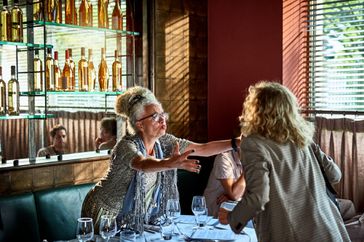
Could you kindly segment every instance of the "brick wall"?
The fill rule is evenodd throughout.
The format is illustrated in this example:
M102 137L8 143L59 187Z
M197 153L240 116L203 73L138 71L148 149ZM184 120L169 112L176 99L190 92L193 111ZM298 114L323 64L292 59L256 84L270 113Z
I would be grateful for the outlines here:
M155 88L157 97L162 103L165 110L171 114L170 118L168 131L176 136L190 139L197 142L203 142L207 140L207 0L156 0L156 36L155 40L156 52L156 64L155 68L156 78Z

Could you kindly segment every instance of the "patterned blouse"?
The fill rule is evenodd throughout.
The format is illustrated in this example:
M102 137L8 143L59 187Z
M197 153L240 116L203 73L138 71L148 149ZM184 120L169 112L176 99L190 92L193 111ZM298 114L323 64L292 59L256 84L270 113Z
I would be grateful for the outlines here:
M82 216L92 217L96 223L99 215L100 211L116 215L119 213L123 206L124 198L128 190L129 185L137 171L131 168L131 161L138 156L143 156L137 145L138 136L134 135L126 135L117 143L113 150L110 167L107 175L95 185L95 187L87 194L82 207ZM191 142L187 140L178 138L170 134L164 134L159 140L164 157L170 157L174 146L178 141L180 149L180 153L184 152L186 148ZM155 176L146 175L147 181L149 181L148 177L155 182L156 180ZM170 187L166 186L162 189L171 189ZM172 187L173 184L166 184ZM148 184L148 188L152 185ZM157 175L160 172L156 172Z

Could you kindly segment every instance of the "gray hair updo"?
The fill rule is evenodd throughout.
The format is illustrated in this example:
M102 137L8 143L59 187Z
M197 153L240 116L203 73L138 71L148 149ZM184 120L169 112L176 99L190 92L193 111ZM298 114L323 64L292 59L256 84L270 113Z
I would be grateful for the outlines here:
M144 106L152 104L161 106L161 103L157 100L155 96L149 89L139 86L128 88L125 92L117 97L115 105L115 112L118 114L127 118L135 131L136 129L135 124L138 119L142 117L139 116L144 112Z

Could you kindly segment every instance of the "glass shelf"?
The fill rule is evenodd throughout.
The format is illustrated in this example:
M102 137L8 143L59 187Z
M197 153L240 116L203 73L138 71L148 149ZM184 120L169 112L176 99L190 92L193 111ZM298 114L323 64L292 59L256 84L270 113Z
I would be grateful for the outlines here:
M53 48L53 45L36 44L32 43L18 42L2 41L0 41L0 45L4 45L19 46L25 47L42 48Z
M112 96L116 96L123 93L123 91L112 92L112 91L103 92L97 91L90 92L82 91L50 91L46 92L34 91L29 91L27 92L20 92L20 96L36 96L55 95L101 95Z
M99 31L99 32L112 33L124 35L138 36L141 34L138 32L127 31L121 30L117 30L102 28L93 27L83 26L68 24L50 22L38 21L34 21L35 24L50 26L60 27L67 28L71 28L80 30Z
M52 118L56 116L53 114L46 114L48 115L42 114L21 114L17 116L12 116L8 115L4 116L0 116L0 120L4 120L17 119L41 119Z

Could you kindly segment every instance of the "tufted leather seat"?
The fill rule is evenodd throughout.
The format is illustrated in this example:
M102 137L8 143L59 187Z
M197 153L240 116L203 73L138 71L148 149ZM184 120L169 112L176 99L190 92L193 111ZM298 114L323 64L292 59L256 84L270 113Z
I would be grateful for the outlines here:
M77 218L80 217L82 204L87 192L94 186L93 182L88 184L74 185L65 187L48 189L31 193L19 194L21 195L4 196L0 197L0 242L38 242L46 239L49 241L74 239L76 236Z
M32 193L25 193L25 194L0 197L0 241L8 242L33 241L40 242L39 231L36 209L34 198Z
M70 240L75 238L77 222L77 218L79 218L81 213L81 207L84 199L87 193L94 184L84 184L75 186L58 188L36 192L34 194L38 217L38 221L40 230L40 237L49 241L60 240Z

